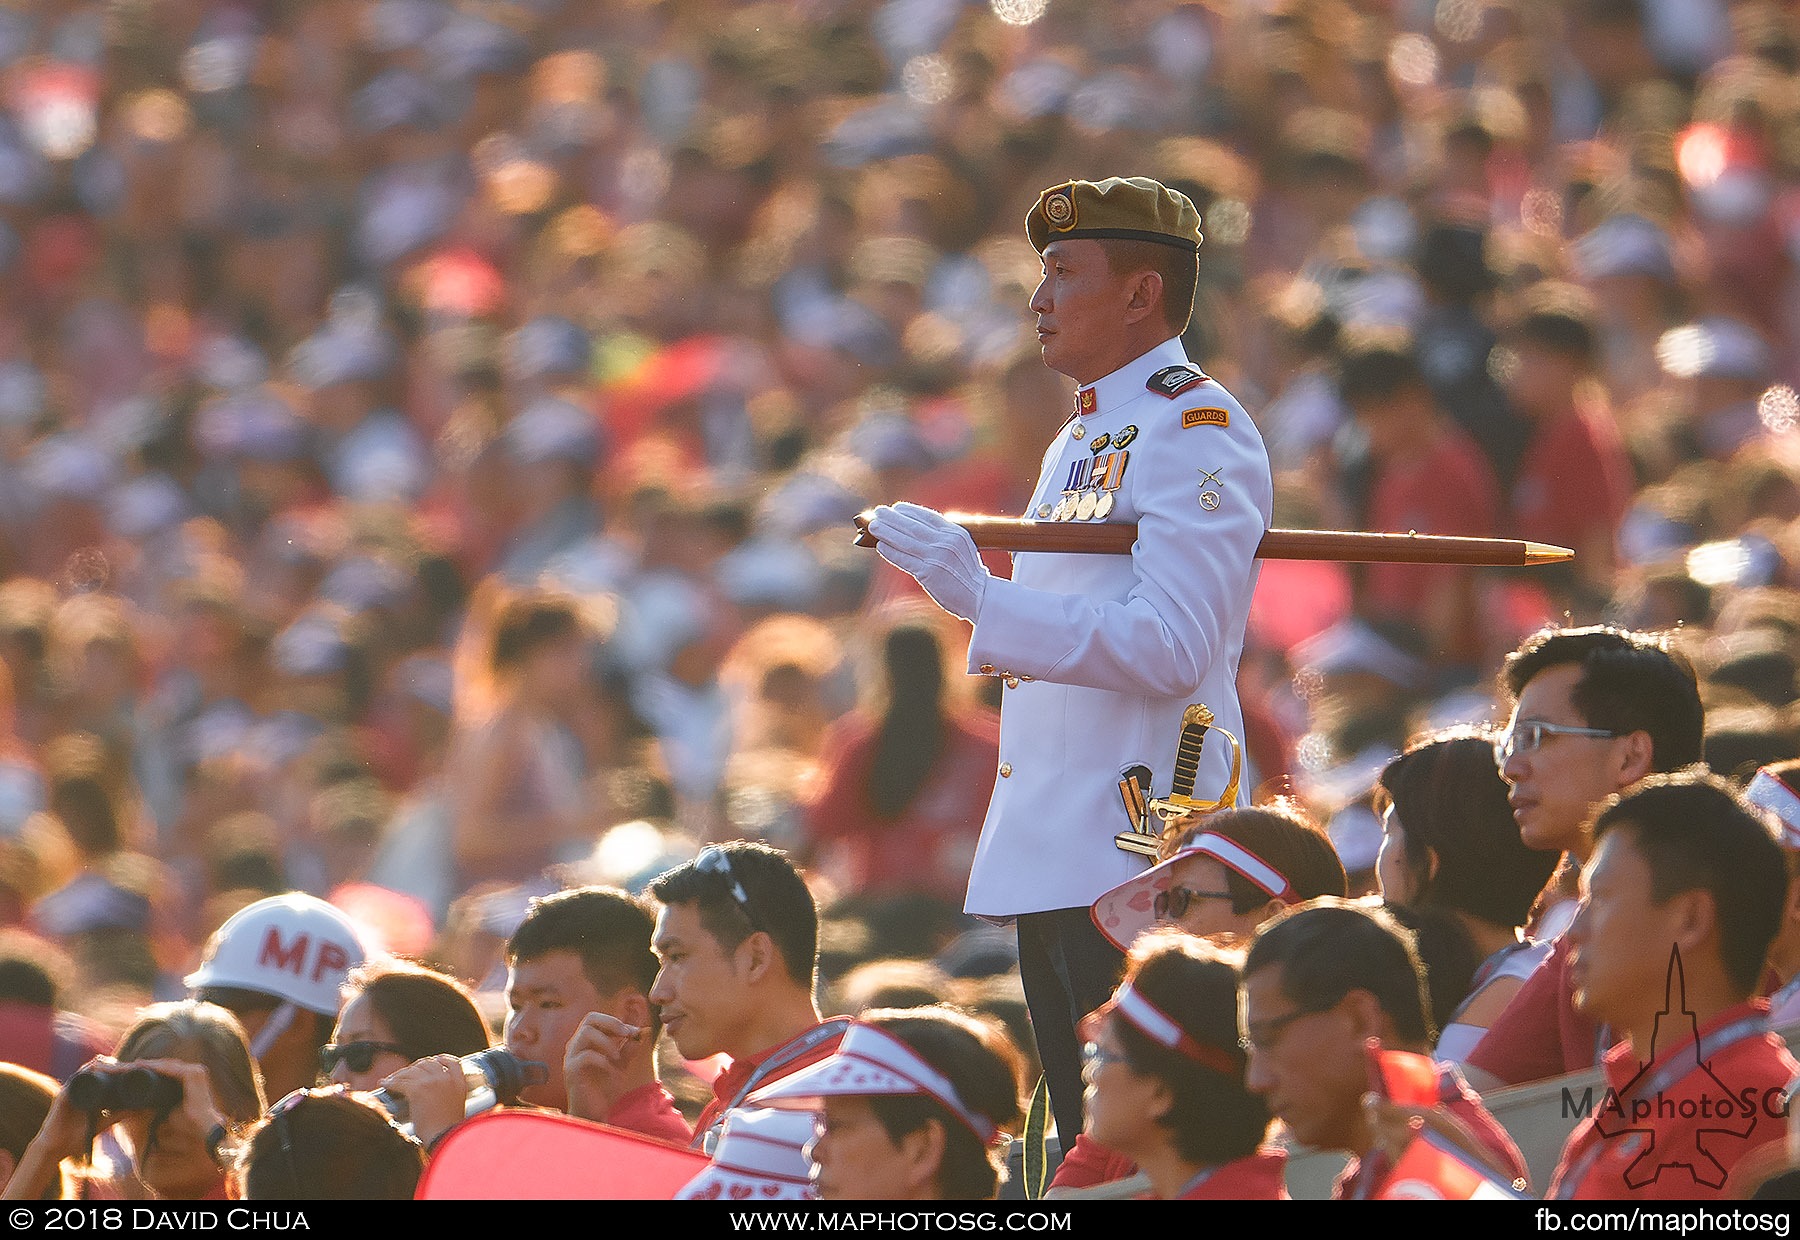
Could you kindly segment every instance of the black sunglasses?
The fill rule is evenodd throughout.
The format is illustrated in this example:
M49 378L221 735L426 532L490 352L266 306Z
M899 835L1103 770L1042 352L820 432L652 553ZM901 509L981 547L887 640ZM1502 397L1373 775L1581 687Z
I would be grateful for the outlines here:
M1185 916L1191 904L1199 899L1212 898L1231 900L1234 896L1228 891L1201 891L1177 885L1156 894L1153 900L1153 914L1160 920L1178 920Z
M752 909L749 897L741 881L734 872L729 854L715 846L708 846L699 853L694 862L694 869L701 873L721 876L725 881L729 893L755 931L767 931Z
M411 1060L406 1050L398 1045L386 1042L360 1040L340 1044L328 1043L321 1047L319 1053L321 1074L329 1075L340 1061L346 1064L351 1072L362 1073L370 1071L377 1055L383 1052L390 1052Z

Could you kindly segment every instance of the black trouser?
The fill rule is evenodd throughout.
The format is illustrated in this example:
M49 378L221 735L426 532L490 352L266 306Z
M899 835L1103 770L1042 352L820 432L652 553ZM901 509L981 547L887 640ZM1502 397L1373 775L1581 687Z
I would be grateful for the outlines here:
M1083 1090L1081 1040L1075 1028L1083 1016L1107 1001L1122 971L1123 954L1094 927L1088 907L1024 914L1017 918L1020 972L1062 1150L1068 1150L1083 1127Z

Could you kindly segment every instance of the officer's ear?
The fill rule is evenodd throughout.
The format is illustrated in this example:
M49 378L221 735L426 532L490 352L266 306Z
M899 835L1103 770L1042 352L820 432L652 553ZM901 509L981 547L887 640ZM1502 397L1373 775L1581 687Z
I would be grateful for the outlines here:
M1164 293L1163 279L1160 273L1146 268L1131 277L1130 296L1126 304L1125 319L1126 324L1135 324L1153 315L1161 316L1162 312Z

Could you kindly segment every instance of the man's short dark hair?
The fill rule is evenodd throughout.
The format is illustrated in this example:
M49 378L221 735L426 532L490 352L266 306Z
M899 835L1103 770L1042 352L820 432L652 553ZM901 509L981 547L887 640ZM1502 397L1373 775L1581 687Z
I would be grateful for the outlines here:
M1405 392L1429 390L1419 365L1413 339L1403 330L1364 330L1347 334L1342 343L1336 366L1336 379L1340 398L1349 406L1372 405L1388 401Z
M1156 272L1162 279L1164 317L1172 335L1179 335L1185 331L1191 319L1198 279L1198 258L1195 252L1162 243L1124 239L1102 239L1100 243L1106 255L1109 272L1118 277L1146 270Z
M1513 339L1532 343L1590 368L1599 356L1599 335L1593 298L1580 286L1546 280L1526 291L1522 311L1512 325L1508 334Z
M699 858L670 870L651 882L650 893L664 905L696 904L702 924L726 952L732 951L759 928L770 935L790 977L799 985L812 987L818 956L818 916L813 896L785 853L758 842L736 841L709 847L727 858L731 875L744 890L748 907L740 905L725 874L699 868Z
M585 974L598 992L606 995L631 986L647 996L660 967L650 947L655 919L644 905L623 890L593 885L556 893L533 901L525 917L508 942L505 955L509 966L532 961L556 951L568 951L580 957Z
M1413 934L1377 904L1326 897L1296 906L1261 927L1251 945L1242 971L1246 979L1269 967L1282 967L1282 991L1304 1012L1328 1011L1354 990L1368 991L1391 1019L1400 1038L1411 1045L1430 1045L1437 1035L1430 1020L1426 973Z
M1596 844L1611 830L1624 829L1651 871L1651 899L1657 906L1686 891L1705 890L1713 897L1721 957L1728 978L1742 998L1753 994L1761 978L1768 950L1779 930L1787 891L1787 868L1776 827L1746 805L1725 781L1708 772L1694 770L1649 777L1605 803L1594 823Z
M1539 631L1507 657L1500 679L1515 702L1532 679L1549 668L1572 664L1582 669L1570 698L1587 726L1624 734L1642 730L1652 738L1652 770L1668 773L1702 760L1705 717L1694 669L1686 657L1671 649L1660 636L1605 626Z

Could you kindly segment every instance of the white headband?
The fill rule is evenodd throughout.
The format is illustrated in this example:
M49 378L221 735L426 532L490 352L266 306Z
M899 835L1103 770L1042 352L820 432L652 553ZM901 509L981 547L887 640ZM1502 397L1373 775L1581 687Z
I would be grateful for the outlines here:
M1238 1076L1241 1070L1228 1054L1218 1048L1200 1042L1187 1033L1180 1025L1127 982L1120 986L1109 1006L1135 1028L1158 1044L1204 1066L1232 1077Z
M1291 902L1293 893L1290 883L1279 871L1236 842L1216 833L1209 832L1200 835L1191 843L1182 849L1178 855L1203 854L1211 856L1275 898Z

